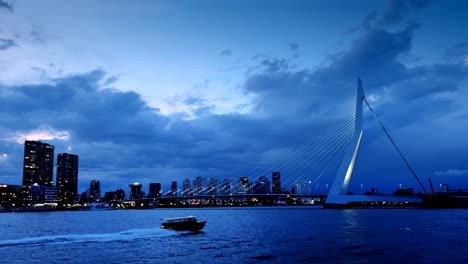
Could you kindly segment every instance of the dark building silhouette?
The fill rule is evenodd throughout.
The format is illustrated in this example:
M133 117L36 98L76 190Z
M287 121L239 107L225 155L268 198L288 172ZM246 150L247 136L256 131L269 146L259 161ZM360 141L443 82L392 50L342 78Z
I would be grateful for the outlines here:
M129 185L130 189L131 189L130 194L130 199L141 199L142 197L142 191L141 193L142 184L136 182L134 183Z
M270 181L264 176L260 176L258 181L256 181L253 190L254 188L254 194L269 194L270 192Z
M182 195L185 196L191 195L191 183L189 179L185 179L183 182L183 190Z
M236 193L241 194L246 194L251 193L250 190L249 185L249 181L248 177L244 177L246 176L238 178L238 180L236 184Z
M0 184L0 206L6 209L17 207L27 206L30 202L29 195L29 190L30 186L22 185L10 185Z
M54 153L54 146L37 141L30 141L26 140L24 146L24 152L23 175L23 185L29 186L35 183L41 186L47 186L49 187L53 185L53 175Z
M124 200L125 198L125 194L124 190L120 189L117 190L112 192L105 192L104 200L107 202L113 201L116 200Z
M172 181L171 185L171 189L170 196L177 196L178 194L178 188L177 183L176 181Z
M96 201L100 199L101 197L101 190L100 181L98 180L93 180L90 182L89 197L90 199L94 201Z
M272 193L275 194L281 194L281 181L280 172L278 171L272 173Z
M218 193L218 180L215 178L211 178L209 182L208 193L210 195L217 195Z
M148 196L149 198L153 198L160 197L161 195L161 183L150 183L149 186L149 192Z
M231 194L232 187L232 183L230 179L224 179L222 185L222 194L227 195Z
M197 176L193 182L192 187L192 194L195 195L202 195L206 194L206 178L199 176Z
M57 199L59 205L68 204L73 204L78 197L78 155L70 154L66 153L62 153L57 156L57 184L56 182L57 190Z

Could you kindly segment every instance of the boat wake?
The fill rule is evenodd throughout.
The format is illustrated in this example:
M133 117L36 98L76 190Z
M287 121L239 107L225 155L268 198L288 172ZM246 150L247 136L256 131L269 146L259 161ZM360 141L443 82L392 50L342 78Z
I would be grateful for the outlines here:
M4 240L0 240L0 248L4 247L8 247L28 245L60 244L75 243L102 242L127 242L138 239L139 239L170 236L179 234L175 231L162 230L159 228L154 228L150 229L135 229L127 230L115 233L89 234L73 234L49 236L33 237L29 237L18 239Z

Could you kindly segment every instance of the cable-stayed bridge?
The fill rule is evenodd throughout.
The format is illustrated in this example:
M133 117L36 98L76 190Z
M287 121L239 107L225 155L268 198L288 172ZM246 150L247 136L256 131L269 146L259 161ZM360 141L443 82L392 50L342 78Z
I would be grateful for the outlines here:
M345 207L355 204L378 203L421 203L421 198L417 196L378 195L371 193L367 195L359 194L352 194L349 189L363 137L363 104L366 105L398 153L416 181L426 194L426 189L381 122L366 99L361 80L358 78L356 98L351 113L343 118L325 122L303 131L295 131L296 136L278 144L247 161L249 165L239 164L237 169L222 177L199 176L194 179L186 179L179 188L174 187L163 197L158 197L159 200L179 201L198 200L211 200L242 199L246 200L257 199L284 199L294 197L326 199L325 207Z

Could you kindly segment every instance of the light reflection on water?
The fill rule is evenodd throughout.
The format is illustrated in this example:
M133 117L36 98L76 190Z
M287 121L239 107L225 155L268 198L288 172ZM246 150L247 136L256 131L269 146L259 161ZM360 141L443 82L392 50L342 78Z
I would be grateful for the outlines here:
M304 207L257 207L253 208L179 209L108 211L30 213L6 213L0 215L0 253L3 263L151 263L159 262L184 263L300 263L304 262L335 263L399 263L403 262L428 263L468 263L468 219L465 210L376 209L338 210L313 209ZM161 218L195 215L208 221L204 231L198 234L182 233L160 229Z

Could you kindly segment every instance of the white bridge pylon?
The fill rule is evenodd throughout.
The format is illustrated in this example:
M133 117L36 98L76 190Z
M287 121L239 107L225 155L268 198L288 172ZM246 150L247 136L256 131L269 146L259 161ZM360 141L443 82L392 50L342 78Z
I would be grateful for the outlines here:
M408 202L412 203L421 202L422 198L412 197L403 197L384 195L354 195L349 193L348 189L359 151L363 135L363 131L362 124L363 120L362 115L362 107L365 96L361 79L358 78L356 99L355 120L355 128L354 133L348 145L345 150L344 156L331 187L325 204L328 207L346 207L351 203L385 202ZM403 160L407 163L405 158L402 156ZM411 171L413 172L408 163L407 164ZM390 137L388 138L394 143Z

